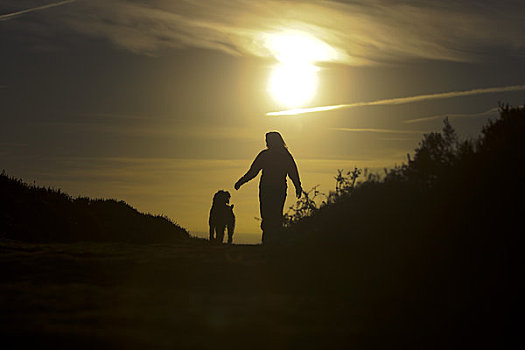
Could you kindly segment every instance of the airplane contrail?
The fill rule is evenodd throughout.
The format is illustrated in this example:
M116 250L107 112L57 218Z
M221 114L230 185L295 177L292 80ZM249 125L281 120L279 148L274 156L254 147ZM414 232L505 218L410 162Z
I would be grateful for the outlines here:
M46 9L63 5L73 2L78 1L76 0L64 0L66 1L62 1L45 5L40 6L27 9L7 14L1 15L0 16L0 21L5 21L23 14Z
M344 109L349 109L357 107L388 105L395 105L411 103L429 100L443 99L475 95L493 93L516 91L521 91L525 90L525 85L517 85L513 86L475 89L464 91L456 91L440 93L421 95L406 97L387 99L365 102L360 102L348 104L344 104L306 108L300 108L267 113L266 116L279 116L294 115Z

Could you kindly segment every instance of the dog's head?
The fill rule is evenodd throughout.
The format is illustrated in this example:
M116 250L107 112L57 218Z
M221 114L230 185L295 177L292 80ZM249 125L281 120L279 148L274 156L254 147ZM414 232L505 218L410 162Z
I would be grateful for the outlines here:
M228 191L220 190L217 192L216 192L213 198L213 205L228 205L231 197L230 193Z

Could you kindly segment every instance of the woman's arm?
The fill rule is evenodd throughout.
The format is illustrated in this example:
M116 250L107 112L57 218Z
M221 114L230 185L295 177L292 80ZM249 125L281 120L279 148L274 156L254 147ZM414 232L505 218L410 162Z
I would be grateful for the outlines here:
M302 194L302 188L296 163L292 155L289 152L290 158L290 162L288 171L288 175L292 181L296 190L296 198L300 198Z
M256 177L259 172L262 168L262 160L263 156L262 156L264 151L263 151L258 154L258 155L244 176L243 176L235 183L234 188L237 190L245 183L251 180L255 177Z

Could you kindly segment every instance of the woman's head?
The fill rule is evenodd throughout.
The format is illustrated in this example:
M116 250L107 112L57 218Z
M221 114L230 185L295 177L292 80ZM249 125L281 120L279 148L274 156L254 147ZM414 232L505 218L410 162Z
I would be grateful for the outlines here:
M271 132L266 133L266 144L269 149L285 149L287 148L283 138L282 137L280 133L275 131L271 131Z

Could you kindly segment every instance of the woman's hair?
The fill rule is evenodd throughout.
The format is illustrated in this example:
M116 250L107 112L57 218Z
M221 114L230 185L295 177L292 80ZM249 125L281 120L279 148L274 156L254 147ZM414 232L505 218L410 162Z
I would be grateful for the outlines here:
M284 148L282 149L287 149L286 143L285 142L280 133L275 131L271 131L271 132L266 133L266 143L268 148L271 149L279 149Z

